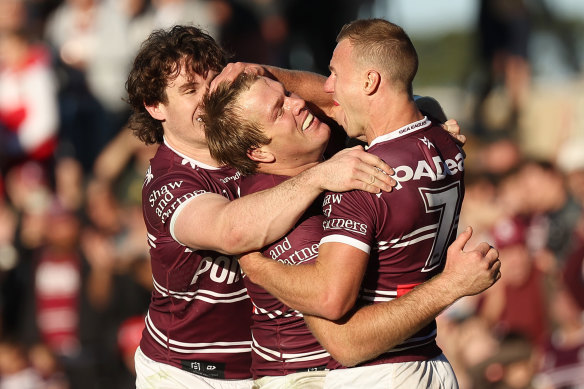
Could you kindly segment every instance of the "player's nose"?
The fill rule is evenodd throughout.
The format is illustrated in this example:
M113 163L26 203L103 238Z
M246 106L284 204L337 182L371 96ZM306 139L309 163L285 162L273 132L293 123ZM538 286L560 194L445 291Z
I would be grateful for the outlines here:
M323 88L326 93L333 93L334 91L334 84L332 74L330 74L326 81Z
M306 107L306 103L304 99L303 99L299 96L295 94L290 95L288 98L289 105L291 110L294 115L299 115Z

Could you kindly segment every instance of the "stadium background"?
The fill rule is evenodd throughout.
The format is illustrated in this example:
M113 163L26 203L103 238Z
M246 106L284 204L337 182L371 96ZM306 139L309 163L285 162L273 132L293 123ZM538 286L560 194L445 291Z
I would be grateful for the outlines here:
M439 342L455 369L462 388L570 388L584 385L584 219L582 215L584 193L584 5L578 0L451 0L338 0L0 0L0 388L122 388L132 386L132 354L139 338L151 286L146 239L140 209L140 189L152 147L141 146L123 127L128 114L124 100L124 81L139 44L152 29L188 22L205 28L240 60L325 73L341 25L358 17L383 17L406 28L419 52L420 68L414 86L415 93L438 99L449 117L457 119L467 137L467 193L459 226L472 225L476 231L470 246L482 239L492 242L501 250L504 279L486 294L461 300L439 317ZM30 87L34 98L18 98Z

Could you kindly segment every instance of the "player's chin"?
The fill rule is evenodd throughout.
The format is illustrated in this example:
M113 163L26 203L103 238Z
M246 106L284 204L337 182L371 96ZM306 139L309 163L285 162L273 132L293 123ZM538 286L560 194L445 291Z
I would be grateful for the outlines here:
M321 134L330 135L330 127L325 123L321 121L318 121L312 130L313 132Z
M329 126L323 123L323 125L320 125L314 128L309 132L304 134L306 137L317 143L319 143L328 142L331 133L330 128Z
M343 109L339 107L333 111L333 119L340 125L345 126L347 121L345 113Z

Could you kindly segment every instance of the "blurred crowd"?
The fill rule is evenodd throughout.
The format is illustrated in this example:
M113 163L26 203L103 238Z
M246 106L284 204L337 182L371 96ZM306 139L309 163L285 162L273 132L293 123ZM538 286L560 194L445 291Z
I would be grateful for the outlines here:
M129 114L123 89L129 67L139 45L152 30L183 22L202 26L239 60L326 73L337 33L345 22L355 19L372 0L336 1L333 13L328 2L295 0L0 0L0 389L52 388L125 388L133 386L133 354L140 338L152 286L148 250L140 203L143 178L154 149L143 145L123 128ZM462 388L584 388L584 140L572 139L564 144L552 158L536 159L524 154L512 128L497 132L510 135L489 137L488 119L481 110L480 129L468 134L466 196L459 226L474 227L474 241L487 240L500 250L504 277L484 294L459 301L439 317L439 342L455 369ZM524 48L501 54L505 36L486 42L485 61L492 61L493 75L506 80L512 93L512 119L507 126L514 127L524 101L529 98L529 66ZM512 13L519 18L520 36L526 31L521 14ZM508 1L507 8L522 2Z
M475 229L473 239L488 241L499 250L502 267L502 279L483 294L460 300L439 317L439 342L456 371L462 388L542 388L551 389L584 387L584 215L582 211L584 198L584 142L571 142L562 148L558 159L552 162L523 157L514 141L498 140L480 149L467 148L466 192L460 219L460 226L470 225Z

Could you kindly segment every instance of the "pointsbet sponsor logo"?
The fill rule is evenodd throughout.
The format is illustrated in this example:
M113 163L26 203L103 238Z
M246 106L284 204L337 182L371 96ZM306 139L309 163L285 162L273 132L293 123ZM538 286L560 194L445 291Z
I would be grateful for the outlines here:
M191 285L196 283L200 275L207 273L209 279L217 283L223 283L232 284L240 280L240 270L238 262L235 258L226 256L211 257L209 256L202 259L195 273L191 282Z

